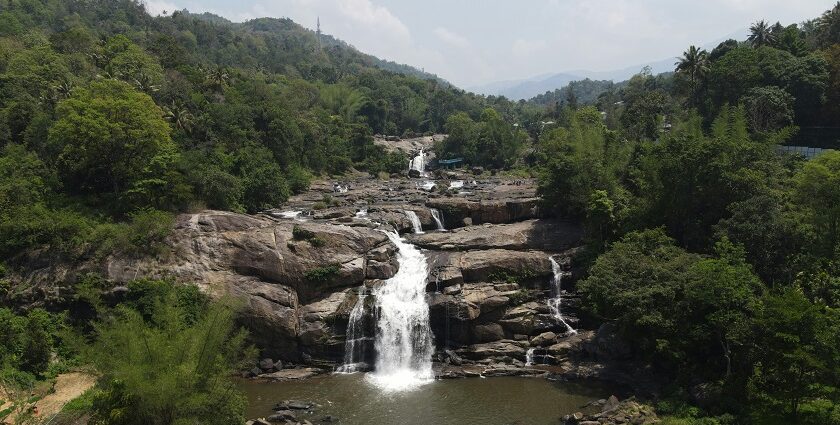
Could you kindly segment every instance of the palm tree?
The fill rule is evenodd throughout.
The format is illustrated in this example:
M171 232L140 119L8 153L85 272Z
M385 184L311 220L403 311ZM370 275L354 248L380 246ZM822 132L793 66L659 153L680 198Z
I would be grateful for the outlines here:
M193 116L190 111L181 104L173 101L169 107L164 107L164 117L176 127L184 131L185 133L189 133L192 127L193 120Z
M134 80L134 84L137 89L146 93L150 94L159 90L159 86L154 83L154 79L141 70Z
M688 76L693 88L697 87L698 83L704 79L709 70L709 65L708 52L704 49L700 49L692 45L683 54L675 64L676 67L675 72L679 74L684 74Z
M753 24L750 28L750 35L747 40L755 47L767 46L775 42L775 36L773 33L772 28L766 21L762 20Z
M217 91L222 91L229 81L230 77L226 69L220 66L210 71L206 78L208 83L210 87Z

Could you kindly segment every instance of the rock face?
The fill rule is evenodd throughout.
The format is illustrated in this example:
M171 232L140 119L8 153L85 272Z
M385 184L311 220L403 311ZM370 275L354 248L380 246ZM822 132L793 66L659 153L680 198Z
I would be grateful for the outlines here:
M441 190L423 191L421 181L397 180L386 185L383 181L342 183L350 192L333 192L334 182L317 183L309 192L297 196L286 209L258 215L211 211L178 216L173 233L167 238L170 254L154 258L116 257L69 266L40 259L36 253L26 261L32 266L14 279L18 304L56 302L72 299L72 284L86 272L95 272L113 284L113 295L125 290L125 283L138 278L169 278L184 284L194 284L213 296L233 295L243 300L242 321L266 360L251 372L272 379L295 379L297 372L284 372L297 363L330 368L343 361L349 317L360 298L359 293L384 283L399 270L396 247L381 230L395 229L424 250L429 266L427 292L435 344L450 366L479 367L483 374L508 374L524 365L526 352L533 347L546 363L558 363L584 345L564 335L565 329L552 315L546 302L553 273L549 255L568 268L582 237L582 229L573 223L542 219L532 183L526 189L510 181L474 181L481 178L449 171L445 176L462 183L475 195L455 196L447 181L438 181ZM373 296L368 296L357 329L363 329L359 344L371 345L375 321ZM621 348L610 341L608 331L589 347L592 356L621 356ZM290 219L284 212L326 202L331 205ZM430 209L438 208L449 231L439 233ZM425 234L415 234L407 210L415 212ZM563 305L567 321L574 323L573 306Z
M495 224L509 223L543 217L539 207L539 198L531 198L471 201L461 198L429 199L427 206L440 210L446 223L453 223L453 227L461 227L458 223L464 223L464 219L469 218L472 224L490 223Z
M582 229L578 226L565 222L541 220L529 220L511 224L474 226L460 228L448 233L435 232L418 235L414 235L410 238L411 242L423 248L434 250L477 250L496 249L519 250L539 250L562 251L577 246L582 238Z
M58 269L49 271L50 276L61 277L57 282L72 282L83 273L94 271L116 285L142 277L157 278L171 278L178 282L195 284L215 296L230 294L244 299L245 307L240 320L251 330L252 337L267 355L284 360L300 361L303 354L318 358L337 360L343 356L343 335L347 317L356 300L355 294L347 288L362 286L367 278L386 279L394 275L398 268L395 257L396 249L384 233L365 227L351 227L325 223L278 221L265 217L213 211L178 216L174 232L168 238L172 254L159 258L109 258L103 263L85 264L71 270ZM19 277L20 286L42 280L46 270L40 269ZM29 285L49 292L43 285Z

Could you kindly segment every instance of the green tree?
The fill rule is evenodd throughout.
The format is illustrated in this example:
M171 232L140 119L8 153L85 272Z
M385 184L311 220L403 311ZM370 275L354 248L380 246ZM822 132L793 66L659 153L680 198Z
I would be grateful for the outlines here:
M150 97L134 89L126 83L112 80L105 80L91 83L86 87L77 89L72 96L59 104L57 110L58 119L49 131L49 143L59 150L58 166L67 188L82 193L111 196L112 202L126 202L128 207L145 206L164 206L167 197L172 194L176 177L173 173L175 163L178 157L177 149L170 137L170 127L164 119L162 110L156 106Z
M836 416L832 419L833 403L840 402L837 398L840 354L837 349L840 344L840 315L837 310L823 308L808 301L800 291L789 289L782 293L766 297L762 302L761 311L755 322L756 345L755 364L748 388L755 415L767 422L775 419L780 423L792 423L815 424L836 423Z
M775 42L775 35L773 34L771 26L765 21L761 20L751 25L748 40L754 47L769 46Z
M770 86L766 87L758 87L750 89L742 99L746 115L750 125L750 129L755 132L762 133L778 130L793 123L794 117L793 105L794 99L789 93L775 86Z
M240 423L244 421L245 400L228 377L250 353L245 347L245 333L234 328L234 311L223 303L214 304L193 314L185 314L183 298L179 298L175 290L148 292L145 310L147 318L137 310L120 305L109 318L96 325L97 339L87 354L102 375L104 389L96 394L93 404L93 424L135 425L146 424L162 425L194 423L219 424Z
M688 76L692 89L692 93L696 95L698 88L703 82L710 69L709 66L708 52L704 49L700 49L692 45L683 54L679 61L675 63L677 74L684 74Z
M805 164L794 178L796 186L795 193L796 201L805 208L809 218L819 236L819 241L816 251L822 255L831 256L835 253L840 241L840 191L835 190L840 184L840 152L834 151L826 151Z

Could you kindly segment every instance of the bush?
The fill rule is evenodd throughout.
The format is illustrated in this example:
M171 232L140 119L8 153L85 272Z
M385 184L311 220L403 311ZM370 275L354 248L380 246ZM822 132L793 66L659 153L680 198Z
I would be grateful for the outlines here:
M96 326L97 340L87 351L87 356L102 375L102 391L95 394L92 403L93 417L91 423L121 425L201 423L224 425L244 422L245 399L229 378L232 373L242 367L255 353L245 347L246 334L234 326L234 310L226 303L214 303L186 315L183 294L179 295L177 288L162 282L148 281L135 285L133 292L143 295L134 302L142 312L123 304Z
M340 266L336 264L332 264L327 266L319 267L306 271L304 274L307 279L311 281L325 281L338 274L340 269Z

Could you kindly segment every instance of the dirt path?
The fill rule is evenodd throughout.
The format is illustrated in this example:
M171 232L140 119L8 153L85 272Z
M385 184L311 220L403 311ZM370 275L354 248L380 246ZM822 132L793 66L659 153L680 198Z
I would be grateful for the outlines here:
M49 418L60 412L64 405L68 402L80 396L86 391L94 386L96 382L96 377L89 374L76 372L59 375L56 379L55 391L36 402L39 417L44 418Z

